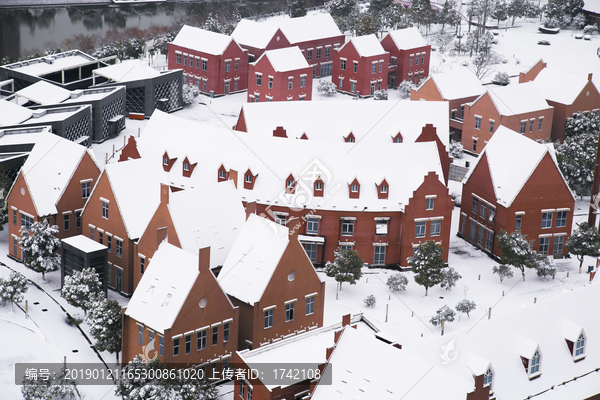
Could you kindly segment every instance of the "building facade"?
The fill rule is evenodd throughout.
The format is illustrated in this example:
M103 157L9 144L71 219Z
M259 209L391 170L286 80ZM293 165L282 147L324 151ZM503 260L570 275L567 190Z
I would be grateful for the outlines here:
M390 55L388 73L388 86L395 89L402 81L408 81L416 85L421 84L429 75L431 46L426 43L417 28L412 27L404 29L388 32L381 41L381 45Z

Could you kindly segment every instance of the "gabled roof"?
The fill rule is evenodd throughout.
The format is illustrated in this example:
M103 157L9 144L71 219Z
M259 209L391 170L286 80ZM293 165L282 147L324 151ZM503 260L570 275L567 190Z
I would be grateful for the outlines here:
M19 124L31 118L33 114L33 112L27 108L21 106L17 104L1 99L0 100L0 126L6 126Z
M381 45L375 34L368 35L357 37L353 37L340 48L340 50L344 47L351 43L361 57L368 57L382 55L387 53Z
M487 92L500 114L505 116L516 115L543 110L551 108L546 101L536 82L528 82L520 84L510 84L506 86L487 86ZM474 104L480 99L478 98L472 103Z
M284 72L297 70L307 68L309 68L309 65L299 48L295 46L280 49L265 51L255 63L256 66L262 58L267 58L276 72Z
M562 104L571 105L581 93L588 82L588 76L583 74L576 74L564 72L555 69L543 68L534 81L537 85L546 100L554 101Z
M198 254L198 249L210 246L210 267L213 268L224 264L226 258L234 244L245 221L245 213L240 196L232 181L218 183L206 184L200 188L188 189L170 193L169 198L169 211L182 249L193 254Z
M253 214L251 214L243 227L218 276L218 281L226 293L237 298L242 301L251 305L260 300L289 242L288 228Z
M71 92L68 90L44 81L39 81L16 92L16 96L25 98L39 104L44 105L64 102L71 97Z
M291 44L295 44L308 41L344 35L340 31L337 25L329 13L320 13L302 17L279 19L273 19L263 22L273 26L279 27Z
M195 282L199 275L198 265L199 261L198 256L187 252L163 241L154 254L133 295L128 304L125 314L131 318L162 334L172 327Z
M231 36L237 43L261 49L265 49L277 31L278 27L268 24L258 22L242 18L231 35Z
M451 100L477 96L479 96L485 92L485 88L477 77L466 67L458 67L439 74L434 74L430 76L443 98L447 100Z
M213 55L222 55L232 41L231 37L223 34L214 32L199 28L184 25L175 38L172 43L179 46Z
M587 11L596 14L600 14L600 0L586 0L582 10Z
M467 181L484 156L486 155L497 202L504 207L510 207L514 200L546 154L550 155L558 171L560 172L554 152L553 145L539 143L500 125L477 159L476 164L465 177ZM569 188L568 184L563 176L563 183Z
M152 78L162 75L158 71L139 60L128 60L121 63L93 70L94 73L115 82L125 82L146 79Z
M428 46L428 44L419 32L418 28L414 27L402 29L388 32L385 36L390 36L394 42L397 48L403 50L407 50L421 47Z

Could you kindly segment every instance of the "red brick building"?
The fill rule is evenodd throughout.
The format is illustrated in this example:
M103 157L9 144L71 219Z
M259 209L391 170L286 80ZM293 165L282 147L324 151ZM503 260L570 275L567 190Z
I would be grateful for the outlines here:
M402 29L388 32L381 41L381 45L390 55L390 63L388 71L388 86L395 88L403 81L410 81L416 85L420 83L429 76L431 46L425 41L416 27Z
M280 49L266 51L256 62L249 65L249 78L247 102L271 101L312 100L312 70L297 46Z
M210 248L204 248L199 251L199 255L194 255L163 241L155 253L152 261L123 313L122 363L126 364L139 354L149 359L156 357L163 363L173 363L200 366L204 368L209 377L213 370L222 371L222 367L228 365L237 347L238 326L239 322L238 308L234 306L222 290L210 268Z
M390 54L385 50L379 42L375 34L358 37L353 37L334 53L334 58L332 78L332 82L336 84L339 92L366 97L373 96L376 90L385 90L388 85L388 71Z
M247 19L241 19L237 25L231 36L240 46L248 52L248 62L251 63L257 60L265 51L289 47L292 45L278 26L265 23L262 23Z
M486 92L474 101L465 105L462 136L462 144L465 150L479 155L498 127L501 125L520 133L533 140L542 141L551 138L551 133L554 107L548 105L536 83L530 82L524 84L501 86L493 85L487 86Z
M21 227L29 227L34 223L48 219L49 224L58 226L59 232L55 235L60 239L82 234L81 212L100 174L100 170L93 157L91 150L73 142L50 133L9 135L2 137L2 146L9 146L11 142L22 147L33 146L26 161L23 165L6 197L8 214L9 256L21 260L22 252L18 242Z
M461 141L462 135L465 104L472 102L484 93L486 89L478 78L466 67L458 67L439 74L432 75L418 88L411 90L411 100L416 101L448 101L449 111L450 138L456 141Z
M560 71L546 67L546 63L541 60L525 74L520 74L519 79L519 83L525 83L533 80L537 85L548 104L554 107L551 136L553 141L564 139L564 127L568 117L572 117L575 113L580 112L588 113L592 111L600 112L600 93L592 81L592 74L576 74Z
M494 236L501 230L508 232L521 231L529 241L534 240L534 249L541 255L550 255L561 257L569 253L564 244L571 233L575 200L567 183L559 170L552 145L537 143L507 128L500 126L480 155L474 167L465 178L463 187L459 235L491 254L500 257L501 253Z
M236 41L229 36L189 26L184 25L174 40L169 44L168 57L168 69L183 69L184 83L197 86L203 94L219 96L242 91L247 89L248 56L247 51L241 48Z

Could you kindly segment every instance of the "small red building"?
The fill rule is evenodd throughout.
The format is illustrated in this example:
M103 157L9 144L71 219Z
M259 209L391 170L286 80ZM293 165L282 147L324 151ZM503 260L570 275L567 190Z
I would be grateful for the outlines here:
M416 85L420 83L429 76L431 46L425 41L416 27L402 29L388 32L381 41L381 45L390 55L390 63L388 71L388 87L396 88L403 81L410 81Z
M497 129L501 125L513 130L533 140L543 141L551 138L551 133L554 108L547 103L536 83L530 82L522 84L505 86L489 85L485 93L472 102L465 105L462 136L461 141L465 150L473 153L480 154Z
M22 226L28 228L34 223L48 219L49 224L58 226L59 230L56 236L61 239L82 234L82 225L81 214L92 189L99 178L100 170L90 150L81 145L48 132L43 133L7 135L2 138L1 144L6 147L32 148L27 158L6 197L8 216L8 232L9 236L8 253L10 257L22 260L22 253L18 240Z
M234 306L222 290L210 268L210 248L204 248L199 251L199 255L194 255L163 241L155 253L153 259L123 313L122 348L122 361L124 365L140 353L148 361L155 357L163 363L186 365L196 365L204 368L205 376L211 376L215 370L219 372L230 363L232 354L237 350L238 324L238 308Z
M516 132L502 126L496 131L480 155L475 165L463 182L461 213L459 224L459 235L490 254L500 257L501 253L494 236L501 230L508 232L521 231L529 241L534 240L534 249L541 255L565 256L568 252L564 244L571 232L575 200L569 187L558 167L552 144L537 143Z
M335 52L334 57L332 80L337 86L338 91L362 97L366 97L373 96L376 90L385 90L388 85L388 67L390 54L385 50L379 42L375 34L358 37L353 37Z
M312 70L306 61L298 46L286 48L266 51L256 62L249 65L249 78L247 102L271 101L312 100Z
M168 69L183 69L184 83L197 86L203 94L219 96L242 91L247 89L247 82L248 60L247 51L241 48L236 41L229 36L189 26L184 25L174 40L169 44L168 57Z

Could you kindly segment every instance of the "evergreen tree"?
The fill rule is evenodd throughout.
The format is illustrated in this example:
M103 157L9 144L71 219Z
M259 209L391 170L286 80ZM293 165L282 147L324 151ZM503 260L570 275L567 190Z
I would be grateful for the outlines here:
M579 273L581 273L582 266L585 256L594 257L600 256L600 237L595 226L589 226L587 222L583 222L574 230L565 244L570 253L574 254L580 262L579 267Z
M81 398L77 388L77 382L74 380L66 378L66 371L63 367L60 372L55 376L51 376L46 380L39 377L26 377L23 381L21 390L24 400L76 400Z
M434 325L435 326L441 325L443 320L445 322L450 322L454 321L454 320L456 313L450 308L446 305L443 306L437 310L435 315L430 319L430 323Z
M209 13L203 26L202 27L203 29L217 33L222 33L223 29L220 22L218 18L219 17L214 15L211 13L213 12Z
M533 249L533 241L528 242L524 236L518 231L508 234L502 229L497 236L497 243L502 253L501 264L506 265L510 265L521 271L523 280L525 282L525 268L537 269L540 261L538 255Z
M308 5L306 0L287 0L287 13L291 18L302 17L307 15L307 11Z
M28 289L28 282L26 278L21 274L15 271L11 271L9 278L0 278L0 300L3 305L10 301L11 305L11 312L13 309L13 304L18 303L22 301L24 296L23 295Z
M325 6L333 17L345 17L349 15L353 10L357 10L357 5L355 0L332 0L324 4Z
M414 256L409 262L415 274L414 278L416 283L426 288L425 297L428 293L428 289L442 282L443 278L442 270L445 264L443 257L443 248L431 240L422 243L416 248L414 250Z
M54 271L60 267L60 257L56 254L60 246L60 241L55 235L59 231L56 225L50 226L47 219L42 222L36 222L32 225L30 231L23 227L20 230L21 236L18 243L22 246L23 260L25 266L37 272L41 272L44 280L45 278L45 272Z
M342 282L348 282L351 284L356 284L356 281L362 277L362 272L361 270L364 262L359 256L357 250L343 249L339 249L334 252L334 262L327 262L325 266L325 272L327 276L334 277L336 281L340 283L340 290Z
M323 93L329 96L332 96L337 94L336 84L330 81L326 80L320 80L318 85L317 88L318 92Z
M514 25L516 18L520 18L525 16L527 8L527 0L512 0L507 8L507 12L508 16L512 19L511 26L515 26ZM563 1L559 0L557 1Z
M87 268L81 271L77 271L71 276L65 276L62 291L62 296L71 306L82 308L86 314L92 305L94 301L99 301L104 299L104 295L102 285L96 272L93 268Z
M87 316L87 321L90 327L90 333L96 341L95 348L99 351L108 351L111 353L116 353L117 363L119 353L121 349L122 313L121 307L116 300L102 300L100 301L95 301L92 305Z
M399 273L389 276L386 283L389 289L393 291L405 291L408 283L408 278L404 275L402 273Z
M494 7L490 16L492 19L497 21L499 26L501 21L506 21L508 18L508 7L505 0L499 0L494 3Z
M442 280L440 284L441 287L446 289L450 291L456 284L457 281L463 277L453 268L449 267L442 270Z
M0 164L0 192L1 190L0 199L0 231L4 230L4 226L8 221L8 211L7 207L6 198L10 189L12 185L12 180L8 176L4 168Z
M356 36L364 36L372 34L377 34L378 30L376 25L374 24L373 19L369 14L365 14L359 21L356 31Z
M584 193L590 191L593 179L593 174L599 137L598 133L585 132L575 135L566 137L562 143L557 143L555 148L558 165L562 173L568 182L570 187L579 187Z
M376 303L376 298L373 294L369 295L362 301L365 303L367 307L375 307Z
M463 313L467 314L470 320L470 312L471 312L476 309L476 303L472 301L465 299L463 299L457 303L455 307L456 309L459 313L459 321L460 323L460 318L462 314Z
M564 132L564 137L576 136L583 133L598 133L600 130L600 117L597 112L594 111L588 114L581 112L577 112L573 117L568 117L565 123Z

